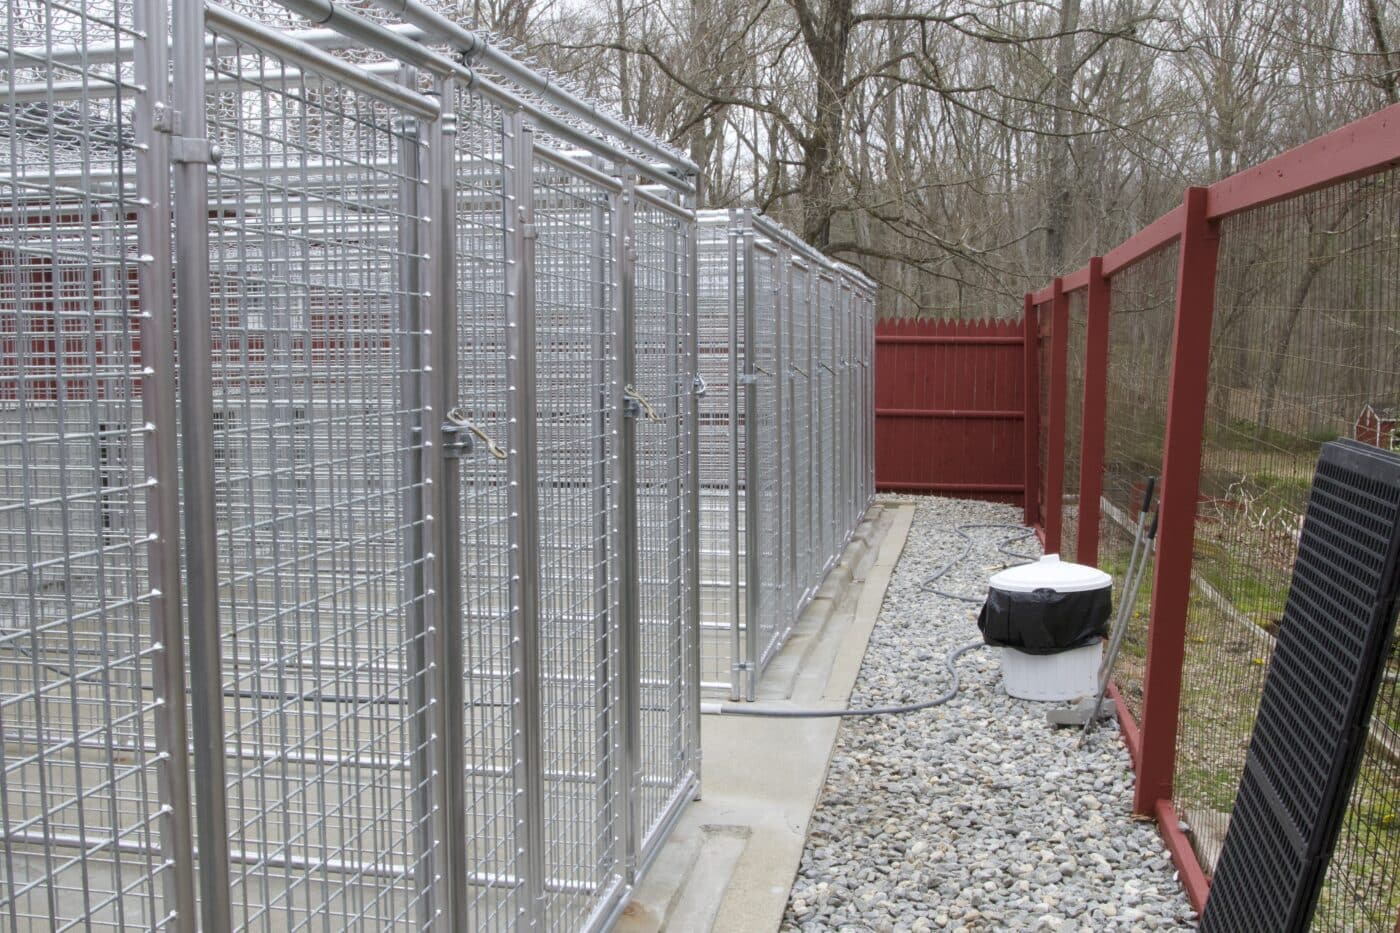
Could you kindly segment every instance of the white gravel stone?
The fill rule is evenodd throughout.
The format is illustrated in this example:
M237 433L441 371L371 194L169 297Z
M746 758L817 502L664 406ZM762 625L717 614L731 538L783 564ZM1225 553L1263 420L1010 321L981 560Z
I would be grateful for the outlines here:
M1190 929L1196 920L1154 826L1131 819L1133 775L1116 727L1100 728L1083 749L1075 749L1076 730L1052 730L1043 719L1048 706L1009 698L1001 683L998 653L989 648L961 658L962 691L948 704L908 715L844 719L784 921L783 930L1015 930L1098 931ZM918 506L910 535L890 585L852 697L852 706L912 703L943 692L949 680L943 661L952 650L980 639L975 605L946 599L924 589L924 580L958 555L964 545L954 528L963 523L1020 522L1020 511L1005 505L910 496ZM996 548L1007 533L989 529L970 532L978 542L967 559L940 580L938 588L980 598L989 575L1012 562ZM1035 540L1011 544L1011 550L1035 553Z

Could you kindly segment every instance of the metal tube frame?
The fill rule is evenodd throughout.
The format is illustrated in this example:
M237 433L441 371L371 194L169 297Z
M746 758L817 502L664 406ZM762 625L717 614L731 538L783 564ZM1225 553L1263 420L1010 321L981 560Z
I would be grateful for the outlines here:
M222 679L220 644L213 437L212 335L209 309L208 150L205 90L205 8L203 2L177 3L172 9L173 110L178 113L182 135L172 140L175 241L176 305L180 345L179 372L187 616L191 621L189 632L190 715L195 777L200 792L195 797L195 841L202 854L198 873L201 928L209 933L226 933L231 927Z
M642 781L640 716L641 699L640 590L637 526L637 418L640 413L627 399L619 410L619 522L623 531L623 545L618 555L620 580L620 621L619 634L625 718L622 727L626 772L622 783L624 856L623 872L629 883L635 880L645 827L641 825L639 802ZM618 203L618 262L622 287L617 335L620 342L620 382L623 387L636 385L635 270L637 255L633 214L635 181L628 178Z
M752 212L744 209L739 216L743 290L742 311L744 371L740 381L744 388L744 505L745 509L744 544L745 570L744 580L745 610L744 653L740 664L744 699L751 701L755 699L758 671L761 593L763 579L760 546L760 499L757 480L759 471L758 395L756 297L756 254Z
M511 597L513 633L512 660L518 675L516 690L522 726L517 755L517 791L523 798L517 813L517 848L522 854L522 909L532 926L542 916L545 905L543 750L538 594L539 562L538 450L535 363L534 262L532 132L518 111L505 115L508 158L505 169L507 243L511 281L506 294L508 404L514 432L509 442L511 531L512 539Z

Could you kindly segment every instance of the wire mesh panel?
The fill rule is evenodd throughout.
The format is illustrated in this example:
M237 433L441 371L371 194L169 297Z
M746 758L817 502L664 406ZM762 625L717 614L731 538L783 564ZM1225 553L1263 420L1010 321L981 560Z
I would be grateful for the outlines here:
M145 255L166 247L137 234L157 222L165 193L136 183L149 164L134 129L152 112L131 59L145 54L144 29L128 3L80 1L67 4L7 4L3 28L5 88L0 93L0 139L10 159L0 184L0 206L8 220L0 237L0 712L0 921L13 930L165 928L193 889L180 889L176 863L188 864L188 802L184 789L185 753L177 630L162 622L179 589L173 571L178 545L154 519L155 509L175 513L173 465L156 463L157 429L173 439L174 425L155 404L157 378L170 393L170 357L153 327L168 336L168 320L150 320L169 305L143 306L137 282L154 268L170 269Z
M454 170L455 195L457 403L463 415L498 447L478 442L461 468L461 573L463 598L464 772L467 881L471 884L464 920L472 930L513 930L523 912L521 838L523 776L518 772L522 728L517 691L511 583L515 568L508 465L503 453L513 434L509 423L505 296L510 284L505 229L506 138L501 108L487 99L464 95L457 101Z
M707 688L730 690L737 700L739 652L735 646L743 626L744 603L739 588L743 570L742 493L738 479L741 449L738 365L742 333L737 320L737 242L727 213L709 217L698 228L698 278L697 285L698 371L708 388L700 402L699 445L700 460L701 632L702 679Z
M1226 218L1222 223L1207 407L1194 547L1174 795L1203 868L1214 871L1239 781L1292 574L1314 466L1323 442L1349 436L1384 449L1400 446L1394 411L1400 396L1400 362L1395 335L1400 312L1400 258L1393 233L1400 224L1397 173L1393 170ZM1397 662L1393 652L1358 777L1324 884L1313 929L1389 929L1400 912L1400 826L1394 816L1400 806L1400 724L1393 716Z
M1145 477L1160 476L1165 425L1169 358L1178 254L1174 245L1117 273L1112 280L1113 305L1109 319L1109 361L1103 483L1100 528L1099 566L1120 582L1129 558ZM1115 680L1134 717L1141 717L1142 686L1153 580L1150 564L1137 605L1130 620L1116 668ZM1122 600L1122 591L1114 593L1115 600Z
M1036 373L1038 378L1037 401L1038 408L1037 419L1038 432L1037 437L1038 463L1049 465L1051 393L1053 365L1053 321L1052 304L1046 303L1037 307ZM1044 529L1051 505L1048 501L1048 471L1042 469L1037 472L1038 489L1036 498L1039 508L1038 523Z
M834 459L834 370L832 364L834 356L834 323L832 315L835 281L828 272L819 276L817 296L817 338L814 352L817 377L817 395L814 414L817 438L816 453L819 486L817 505L818 509L817 536L823 569L832 552L834 516L834 487L831 466Z
M795 260L792 265L788 325L790 335L789 378L791 405L791 432L789 445L793 467L789 472L793 502L793 540L794 613L800 610L801 600L809 596L818 581L814 580L812 536L812 402L810 358L811 352L811 268L800 260Z
M622 882L615 841L620 831L616 774L623 770L612 735L617 720L618 686L615 652L618 627L617 572L605 532L613 509L609 497L614 459L612 389L616 326L613 294L614 232L608 191L557 166L536 161L532 168L533 220L537 237L534 255L534 293L539 527L538 558L538 631L542 718L545 917L549 929L577 929Z
M424 595L409 585L414 540L424 529L404 510L406 471L422 411L406 409L400 389L423 374L407 366L409 345L426 336L405 310L419 287L402 274L401 226L421 219L405 215L404 186L416 183L417 167L401 159L413 120L383 101L318 74L314 67L210 30L228 51L209 57L208 123L225 156L209 173L210 318L213 335L214 451L231 897L235 926L270 930L308 927L419 928L428 809L417 796L428 778L413 766L430 734L416 727L427 705L421 631L412 625Z
M1061 553L1078 560L1080 460L1082 427L1086 332L1087 328L1087 289L1080 289L1068 294L1066 365L1064 424L1064 465L1061 504Z
M746 492L756 500L757 508L749 513L757 519L756 535L748 543L756 549L757 561L750 560L751 577L746 581L749 587L757 585L757 600L748 604L757 608L751 630L754 660L760 673L776 648L783 628L781 604L782 589L781 538L780 402L777 383L778 357L777 281L779 260L776 248L766 239L756 239L749 254L753 257L753 285L751 290L754 343L747 362L754 378L749 388L756 398L754 423L746 426L746 442L756 448Z
M686 505L689 492L690 402L694 388L687 354L693 323L692 304L684 298L689 219L684 211L639 198L633 211L634 269L633 338L636 392L652 410L635 429L638 577L641 699L639 712L641 783L638 808L644 854L680 799L691 790L693 742L686 741L693 698L686 663L687 621L696 592L684 569L689 552Z

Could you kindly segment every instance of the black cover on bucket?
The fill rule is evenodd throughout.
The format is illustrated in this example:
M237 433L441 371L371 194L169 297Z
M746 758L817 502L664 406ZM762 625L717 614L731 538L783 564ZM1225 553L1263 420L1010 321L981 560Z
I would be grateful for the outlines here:
M986 644L1014 648L1031 655L1049 655L1094 644L1107 635L1111 610L1111 587L1103 587L1093 590L1063 593L1049 589L1040 589L1030 592L1014 592L991 589L980 613L978 623Z

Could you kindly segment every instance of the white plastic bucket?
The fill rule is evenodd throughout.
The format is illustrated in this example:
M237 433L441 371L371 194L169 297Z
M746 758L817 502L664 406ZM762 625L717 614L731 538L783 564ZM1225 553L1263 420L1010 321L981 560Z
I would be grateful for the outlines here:
M1073 701L1096 694L1103 647L1101 642L1087 646L1049 655L1031 655L1009 647L1002 647L1002 670L1005 689L1010 696L1031 701Z

